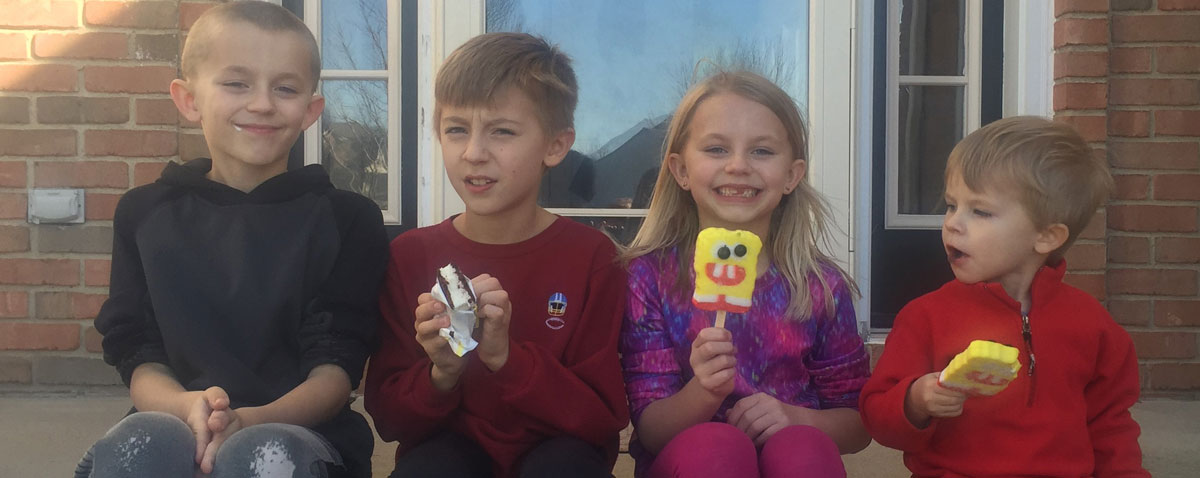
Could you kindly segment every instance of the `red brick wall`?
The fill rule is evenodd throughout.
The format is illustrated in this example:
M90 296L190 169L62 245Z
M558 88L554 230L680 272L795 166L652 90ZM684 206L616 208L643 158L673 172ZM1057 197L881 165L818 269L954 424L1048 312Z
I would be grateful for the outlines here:
M167 93L168 82L176 77L182 33L209 4L205 1L150 1L24 0L5 4L0 15L0 390L51 390L120 383L114 371L99 359L99 337L91 323L107 293L112 216L118 197L128 188L154 180L166 161L179 158L179 146L200 144L197 130L181 124ZM86 190L86 223L79 225L28 225L26 218L28 188L81 187ZM186 158L200 153L184 151Z
M1088 273L1104 277L1097 285L1115 319L1131 333L1138 353L1145 396L1200 398L1200 358L1196 352L1200 328L1200 97L1200 0L1055 0L1055 118L1075 124L1108 157L1116 182L1116 191L1107 208L1101 240L1082 253L1073 253L1071 259L1088 263ZM1101 251L1106 261L1096 265L1093 248Z

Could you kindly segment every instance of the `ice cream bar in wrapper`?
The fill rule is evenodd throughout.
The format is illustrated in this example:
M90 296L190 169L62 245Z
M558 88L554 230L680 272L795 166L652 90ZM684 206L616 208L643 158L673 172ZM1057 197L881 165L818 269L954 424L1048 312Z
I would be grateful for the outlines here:
M476 314L477 306L474 291L470 281L454 264L448 264L438 270L437 279L431 290L431 295L437 300L445 305L451 322L450 327L439 329L439 335L447 340L455 354L461 357L478 345L471 335L477 324L477 318Z

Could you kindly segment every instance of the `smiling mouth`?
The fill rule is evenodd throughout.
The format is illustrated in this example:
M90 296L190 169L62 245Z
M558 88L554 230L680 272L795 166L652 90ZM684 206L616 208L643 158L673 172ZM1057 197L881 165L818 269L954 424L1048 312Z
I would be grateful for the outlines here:
M748 187L723 186L715 189L716 193L720 196L724 197L745 198L753 198L759 193L759 189Z
M496 182L495 180L487 178L471 177L464 180L468 185L475 186L485 186Z

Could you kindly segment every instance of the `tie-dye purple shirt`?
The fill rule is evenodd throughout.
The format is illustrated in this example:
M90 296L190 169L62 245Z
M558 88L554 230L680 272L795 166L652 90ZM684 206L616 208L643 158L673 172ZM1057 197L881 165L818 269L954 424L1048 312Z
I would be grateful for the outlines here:
M820 283L813 277L808 281L812 302L812 317L802 321L784 315L791 295L788 282L773 265L757 278L750 310L744 314L729 313L725 326L732 334L737 353L737 372L734 391L729 395L712 420L724 421L728 410L740 399L762 391L786 403L814 409L856 408L860 391L869 376L869 356L858 333L851 291L839 273L829 265L821 270L833 294L834 313L829 315ZM689 362L692 342L701 330L714 324L715 312L697 309L692 305L690 293L682 297L673 291L678 268L675 250L643 256L631 261L629 272L630 285L620 342L626 387L634 425L649 404L678 392L694 375ZM649 465L648 454L634 439L631 449L640 470Z

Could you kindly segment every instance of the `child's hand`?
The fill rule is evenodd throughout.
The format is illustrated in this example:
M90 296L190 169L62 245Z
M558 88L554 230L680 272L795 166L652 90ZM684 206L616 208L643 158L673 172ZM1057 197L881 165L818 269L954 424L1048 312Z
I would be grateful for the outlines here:
M207 422L211 434L211 438L204 452L200 465L201 473L212 473L216 454L223 442L243 427L242 421L236 410L228 408L226 402L226 408L213 411Z
M448 341L439 335L439 329L450 326L450 318L447 314L445 305L434 299L430 293L423 293L418 298L418 305L414 311L416 339L430 358L433 365L431 372L431 378L436 388L444 392L451 390L462 373L466 360L453 352Z
M761 446L778 431L788 426L799 424L811 425L800 412L800 408L782 402L768 394L760 392L738 400L728 413L727 422L741 430L754 441L757 446Z
M482 274L471 280L476 294L478 309L482 317L481 321L482 335L479 341L479 345L476 349L480 359L490 370L494 372L502 368L507 361L509 350L509 326L511 318L511 304L507 293L500 284L499 280L487 274Z
M960 416L963 410L963 405L967 397L964 393L943 387L938 382L939 372L932 372L917 379L909 388L905 401L905 414L909 421L918 428L923 428L927 427L932 417L946 418Z
M227 394L222 388L213 386L198 394L193 401L185 421L194 434L196 443L196 451L194 459L197 464L201 464L206 450L212 439L212 431L209 426L209 421L215 411L226 411L229 406L229 399Z
M736 372L735 348L732 342L732 335L727 329L711 327L701 330L693 342L689 361L697 381L707 391L716 397L723 398L729 395L733 390L735 383L734 379Z

